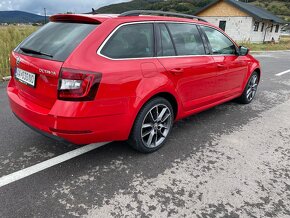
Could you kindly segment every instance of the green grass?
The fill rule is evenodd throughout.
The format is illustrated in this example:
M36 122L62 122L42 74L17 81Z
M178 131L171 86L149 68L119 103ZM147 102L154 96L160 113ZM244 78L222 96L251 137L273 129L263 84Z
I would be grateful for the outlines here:
M26 25L28 26L0 26L0 81L3 76L11 75L10 74L9 69L10 68L9 63L9 57L12 50L23 40L37 29L37 27Z
M244 42L240 42L239 45L242 45L248 48L250 48L251 51L265 51L282 50L290 50L290 36L281 36L280 42L278 43L254 43Z

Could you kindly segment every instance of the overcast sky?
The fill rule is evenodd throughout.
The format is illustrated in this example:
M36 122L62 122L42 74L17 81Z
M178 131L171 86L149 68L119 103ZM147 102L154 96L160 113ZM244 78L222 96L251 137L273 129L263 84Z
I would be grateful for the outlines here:
M62 13L68 11L76 13L85 12L90 12L92 7L97 8L114 3L124 2L130 0L0 0L0 11L9 10L18 10L25 11L38 14L43 14L43 8L46 8L48 14Z

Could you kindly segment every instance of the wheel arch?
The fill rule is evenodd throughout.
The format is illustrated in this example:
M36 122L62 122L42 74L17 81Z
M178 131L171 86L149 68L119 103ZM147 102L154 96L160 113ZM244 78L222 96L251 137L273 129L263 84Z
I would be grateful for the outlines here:
M178 103L174 95L168 92L160 92L152 96L144 103L140 109L148 102L153 99L159 97L161 97L167 100L171 105L173 109L174 115L174 120L177 116L179 107L178 104Z
M261 74L261 69L260 68L256 68L251 72L254 73L252 72L257 72L259 77L260 78L258 78L260 82Z
M157 97L162 97L169 101L171 104L173 108L174 114L174 118L175 120L178 119L180 113L181 107L179 100L176 95L175 95L169 91L165 90L164 90L162 91L161 91L153 93L152 94L142 98L139 97L137 101L137 102L134 103L138 105L137 107L135 104L136 111L132 118L132 123L131 128L129 134L130 135L132 130L137 116L146 103L153 99Z

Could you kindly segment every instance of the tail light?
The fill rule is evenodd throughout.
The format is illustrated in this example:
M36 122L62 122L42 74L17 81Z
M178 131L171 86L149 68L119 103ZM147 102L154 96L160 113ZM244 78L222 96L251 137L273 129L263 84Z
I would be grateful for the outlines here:
M89 101L94 100L101 80L102 75L101 73L79 70L64 68L61 69L61 70L59 82L58 93L58 99L62 100L77 101Z

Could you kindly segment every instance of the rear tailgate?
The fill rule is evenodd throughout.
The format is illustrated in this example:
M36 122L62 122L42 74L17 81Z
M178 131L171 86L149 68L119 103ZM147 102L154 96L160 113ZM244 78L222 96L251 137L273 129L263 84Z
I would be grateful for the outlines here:
M56 100L57 98L58 76L63 62L54 61L50 60L33 57L27 56L13 52L11 56L11 61L12 77L15 81L15 85L18 90L18 94L28 100L36 104L46 108L50 109ZM15 72L23 71L34 74L35 78L34 86L22 80L15 77Z
M12 78L15 82L15 86L18 91L19 97L22 97L42 107L50 109L57 99L58 93L58 80L62 65L69 56L75 49L98 25L98 23L85 23L67 20L64 22L51 22L47 24L34 33L25 40L12 52L11 61Z

